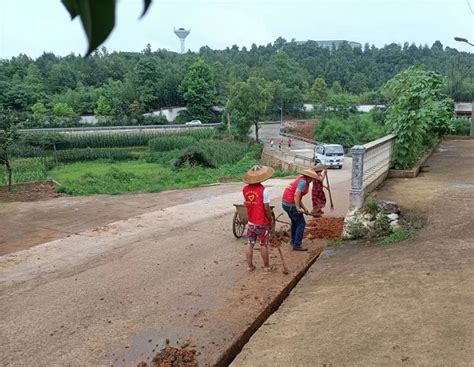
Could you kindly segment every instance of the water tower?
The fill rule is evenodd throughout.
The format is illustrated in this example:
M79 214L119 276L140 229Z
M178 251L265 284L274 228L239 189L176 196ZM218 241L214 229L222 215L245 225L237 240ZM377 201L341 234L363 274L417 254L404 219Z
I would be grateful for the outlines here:
M185 53L185 40L188 35L189 35L191 30L190 29L178 28L174 28L174 32L178 37L180 39L181 47L181 52L182 54Z

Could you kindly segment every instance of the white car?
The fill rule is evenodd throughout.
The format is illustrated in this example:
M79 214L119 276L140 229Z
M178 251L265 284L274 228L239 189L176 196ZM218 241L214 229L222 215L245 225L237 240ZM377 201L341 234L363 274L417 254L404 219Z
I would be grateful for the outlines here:
M316 146L314 150L314 159L329 167L336 167L340 169L342 168L344 160L344 150L342 145L336 144L322 144Z
M191 120L193 121L186 122L185 125L192 125L190 126L202 125L202 122L199 120Z

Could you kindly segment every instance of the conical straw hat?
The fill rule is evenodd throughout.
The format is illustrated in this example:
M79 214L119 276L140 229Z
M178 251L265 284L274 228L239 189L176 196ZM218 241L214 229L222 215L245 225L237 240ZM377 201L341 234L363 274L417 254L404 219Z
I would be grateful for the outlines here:
M274 173L274 169L270 167L266 166L264 166L254 165L244 176L243 181L248 184L253 184L260 183L267 180L272 177Z
M308 176L306 177L314 178L314 179L318 178L318 176L315 172L314 170L310 169L306 169L298 172L301 175Z

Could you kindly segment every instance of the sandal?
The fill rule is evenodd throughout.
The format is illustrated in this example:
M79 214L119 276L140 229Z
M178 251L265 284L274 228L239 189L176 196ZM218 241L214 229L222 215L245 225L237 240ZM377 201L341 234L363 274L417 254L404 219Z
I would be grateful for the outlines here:
M252 267L248 267L247 270L249 273L253 272L256 268L254 265Z

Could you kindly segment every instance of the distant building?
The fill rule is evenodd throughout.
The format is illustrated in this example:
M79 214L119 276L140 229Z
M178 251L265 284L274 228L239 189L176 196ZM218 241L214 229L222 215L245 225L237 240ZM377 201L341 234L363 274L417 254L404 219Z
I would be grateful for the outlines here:
M352 48L362 48L362 44L357 42L350 41L344 40L322 40L318 41L314 41L321 47L323 47L332 49L333 45L337 50L343 42L347 42ZM297 45L302 45L309 41L296 41Z
M473 104L470 102L459 102L455 104L455 112L458 117L467 117L471 116L472 112Z

